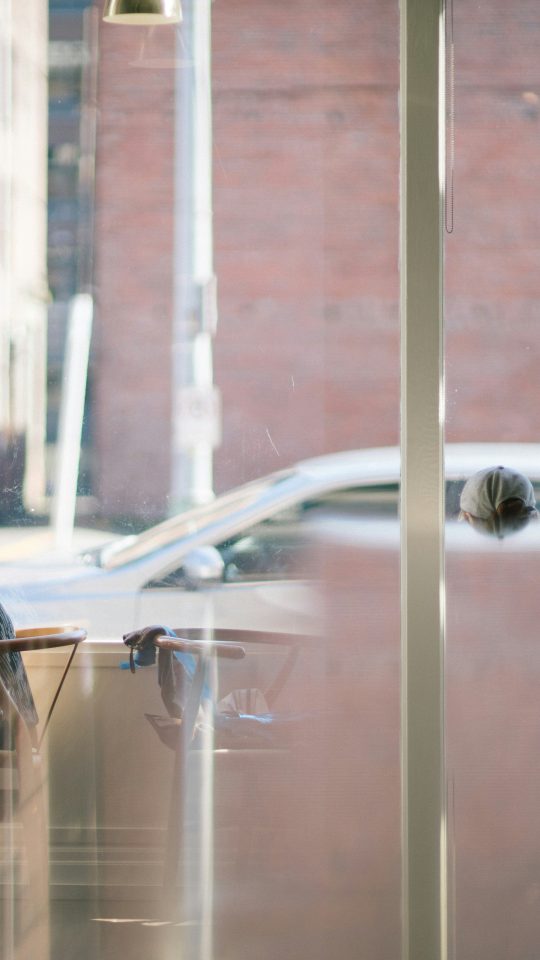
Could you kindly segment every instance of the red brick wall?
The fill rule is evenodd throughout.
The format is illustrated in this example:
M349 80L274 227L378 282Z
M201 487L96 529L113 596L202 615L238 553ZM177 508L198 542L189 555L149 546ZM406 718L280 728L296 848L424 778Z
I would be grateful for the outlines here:
M213 38L215 263L218 277L219 323L215 346L215 379L223 394L223 442L215 457L216 489L222 489L305 456L342 448L397 443L399 420L398 263L398 6L396 0L288 0L230 0L213 4ZM484 0L473 5L455 2L456 80L454 231L446 241L447 435L449 440L536 440L538 396L537 304L540 298L540 152L538 148L540 14L530 0L508 4ZM96 399L97 491L106 512L164 512L169 472L169 359L172 269L172 149L173 71L130 67L148 31L103 26L101 40L97 198L96 273L99 324ZM151 42L169 49L173 33L154 31Z
M258 0L256 9L240 0L214 5L213 28L215 256L219 298L219 326L215 346L215 377L223 395L223 444L216 454L216 488L222 489L305 456L337 449L398 441L398 130L397 97L398 16L396 2L322 2ZM172 71L130 67L147 32L104 25L101 29L96 253L99 328L96 397L96 435L100 500L106 513L158 512L164 508L169 466L169 339L172 250Z
M170 338L172 299L172 201L174 73L166 69L148 69L134 64L145 56L144 41L148 43L149 31L101 23L100 38L99 101L96 198L96 255L95 426L97 495L104 513L115 517L136 514L151 517L162 513L169 477ZM160 50L170 57L172 34L168 30L159 34Z
M540 343L538 336L540 289L540 153L539 149L540 73L538 50L540 39L540 12L537 4L522 0L511 4L482 0L476 4L455 3L456 97L455 228L446 245L447 382L448 386L447 432L449 440L540 440L536 410L540 399L538 370Z
M216 457L218 486L287 464L302 456L348 447L397 442L398 430L398 332L397 287L398 226L397 5L393 3L276 3L266 0L257 4L257 23L252 24L242 0L215 7L214 32L216 262L220 286L220 326L216 344L216 375L224 400L224 442Z

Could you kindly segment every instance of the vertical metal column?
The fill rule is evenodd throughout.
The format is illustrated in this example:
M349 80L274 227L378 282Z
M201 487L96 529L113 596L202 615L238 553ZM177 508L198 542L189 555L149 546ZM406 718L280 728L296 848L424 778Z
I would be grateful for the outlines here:
M93 321L93 297L88 293L79 293L71 298L69 312L64 360L56 458L56 468L54 492L51 515L51 522L54 532L55 547L59 550L68 550L72 548L76 511L77 487L79 472L85 400L87 383L89 355Z
M444 156L444 17L442 0L401 0L401 210L402 434L401 552L402 572L402 755L403 843L403 955L406 960L443 960L446 956L446 827L444 771L444 532L442 275L442 193L441 163Z
M211 0L183 0L183 22L177 33L177 54L182 66L176 73L174 250L174 298L172 358L172 442L171 511L212 500L213 495L213 450L219 441L220 423L219 394L213 383L213 339L217 322L216 281L213 264L211 44Z

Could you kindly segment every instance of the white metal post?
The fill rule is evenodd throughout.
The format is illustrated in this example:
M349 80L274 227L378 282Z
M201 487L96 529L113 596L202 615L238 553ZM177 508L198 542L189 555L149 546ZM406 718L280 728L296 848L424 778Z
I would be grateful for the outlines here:
M93 300L90 294L81 293L73 297L70 305L63 375L57 450L56 476L52 512L52 524L54 531L55 547L59 550L68 550L72 544L76 507L76 501L87 378L93 315Z
M446 838L444 736L444 508L442 266L442 178L440 168L444 152L444 29L442 0L401 0L401 238L402 412L401 558L402 562L402 774L403 810L403 955L406 960L443 960L446 956Z
M212 154L211 53L211 0L183 0L183 22L177 33L177 54L181 67L176 74L174 277L172 399L172 453L171 510L208 501L213 497L213 449L219 441L219 398L213 383L212 341L217 320L216 289L213 262Z

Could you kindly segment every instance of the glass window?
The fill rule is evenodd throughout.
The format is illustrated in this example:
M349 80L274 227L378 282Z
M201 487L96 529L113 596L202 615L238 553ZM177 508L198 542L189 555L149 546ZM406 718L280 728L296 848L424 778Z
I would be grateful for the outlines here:
M399 518L399 12L397 0L306 2L182 0L182 23L130 25L104 22L105 0L27 0L2 4L0 37L0 600L15 623L0 622L0 704L6 778L2 780L3 856L2 944L6 960L77 960L313 957L361 952L372 960L398 957L401 946L400 637Z
M539 80L536 50L540 27L540 9L520 0L510 6L488 0L473 5L453 0L453 24L455 70L447 177L452 207L445 247L447 391L446 438L476 445L480 453L486 444L500 444L500 455L488 447L476 469L505 466L538 481L537 379L535 368L539 345L536 322L540 294L539 261ZM489 522L478 501L468 501L468 511L482 513L480 521L447 526L446 572L449 818L452 826L451 888L454 892L451 926L456 958L534 955L539 935L533 864L537 855L535 823L538 800L536 704L537 644L538 521L532 519L520 533Z

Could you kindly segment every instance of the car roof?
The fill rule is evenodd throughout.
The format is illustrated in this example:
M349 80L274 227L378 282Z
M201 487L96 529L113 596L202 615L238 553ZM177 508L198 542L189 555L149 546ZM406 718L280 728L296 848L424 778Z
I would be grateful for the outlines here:
M280 505L295 501L303 495L309 497L327 490L343 488L349 485L371 490L379 496L383 488L391 488L392 495L398 491L400 475L400 449L395 446L342 451L300 461L296 464L220 495L210 503L181 513L148 529L139 535L119 539L105 546L100 553L100 565L110 568L128 563L141 557L149 551L163 548L189 535L200 533L220 513L222 517L231 512L276 510ZM492 443L462 443L445 445L445 471L447 481L463 481L477 470L503 462L528 475L532 481L540 485L540 444Z
M400 476L400 448L396 446L343 451L303 460L296 464L293 469L297 474L333 481L349 474L354 475L356 481L367 485L398 483ZM540 444L524 443L474 443L462 442L445 444L445 475L447 480L464 480L479 469L500 464L508 465L528 476L532 482L540 483Z

